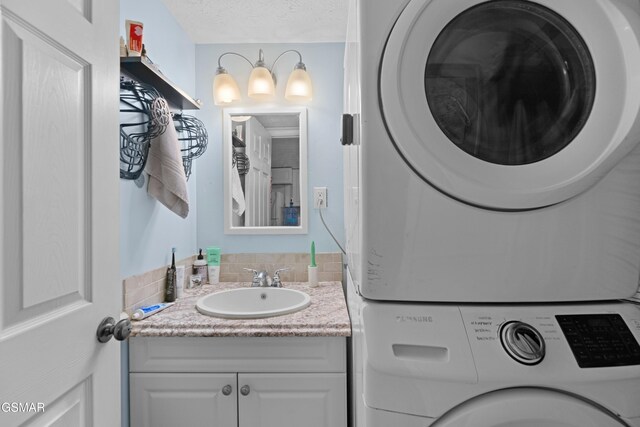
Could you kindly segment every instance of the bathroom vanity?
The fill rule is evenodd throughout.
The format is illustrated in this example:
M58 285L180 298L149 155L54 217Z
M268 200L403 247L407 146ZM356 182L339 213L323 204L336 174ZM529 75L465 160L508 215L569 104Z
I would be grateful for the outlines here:
M130 340L130 386L131 426L157 427L183 425L234 427L278 426L347 427L346 358L346 337L352 333L341 284L337 282L322 282L315 289L301 283L285 283L285 287L303 291L311 296L311 306L295 313L263 319L223 319L200 314L194 307L200 297L216 291L250 286L246 283L226 283L185 291L185 297L166 310L140 322L135 322Z

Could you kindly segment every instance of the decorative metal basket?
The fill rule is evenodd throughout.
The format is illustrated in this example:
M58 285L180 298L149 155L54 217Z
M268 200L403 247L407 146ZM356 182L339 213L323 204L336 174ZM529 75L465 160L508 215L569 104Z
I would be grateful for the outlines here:
M200 120L193 116L185 115L180 113L173 115L173 121L178 135L178 139L181 144L181 150L184 168L187 179L189 179L191 172L192 161L202 155L206 150L208 142L208 135L205 126Z
M129 114L121 115L120 134L120 177L124 179L135 180L139 178L143 171L147 161L150 142L151 139L163 133L171 122L171 117L166 100L160 96L156 89L147 84L121 79L120 84L120 112Z

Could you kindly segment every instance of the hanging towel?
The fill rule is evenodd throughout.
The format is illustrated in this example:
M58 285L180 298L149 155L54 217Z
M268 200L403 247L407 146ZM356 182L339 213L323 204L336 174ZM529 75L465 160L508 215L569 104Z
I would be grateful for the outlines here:
M271 217L274 223L270 224L277 226L282 226L283 224L282 216L284 204L284 194L280 191L274 191L272 194L272 213Z
M172 120L163 133L151 140L146 168L146 172L149 174L148 193L172 211L181 217L186 218L189 212L189 204L186 178L177 134Z
M244 213L245 209L245 202L244 193L242 188L238 170L237 167L237 162L232 168L232 206L233 212L240 216Z

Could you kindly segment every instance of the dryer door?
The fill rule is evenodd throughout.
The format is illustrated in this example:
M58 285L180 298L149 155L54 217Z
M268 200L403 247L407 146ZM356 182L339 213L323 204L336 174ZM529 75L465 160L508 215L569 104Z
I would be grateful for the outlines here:
M506 427L510 426L527 427L621 427L627 425L614 414L589 402L554 390L531 388L517 388L500 390L483 395L468 401L450 411L441 417L430 427Z
M556 204L579 194L605 175L640 139L638 117L640 110L640 46L635 30L640 27L638 13L611 1L503 0L411 0L398 18L388 38L379 70L380 107L387 130L399 153L416 173L441 192L469 204L496 210L528 210Z

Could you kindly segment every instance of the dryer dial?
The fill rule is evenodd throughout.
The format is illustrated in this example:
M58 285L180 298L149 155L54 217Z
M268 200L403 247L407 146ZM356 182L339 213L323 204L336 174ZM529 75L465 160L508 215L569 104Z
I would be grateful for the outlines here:
M543 337L535 328L530 325L520 321L511 321L502 325L500 332L500 340L508 355L518 362L527 365L534 365L540 363L543 359L545 355L545 343Z

